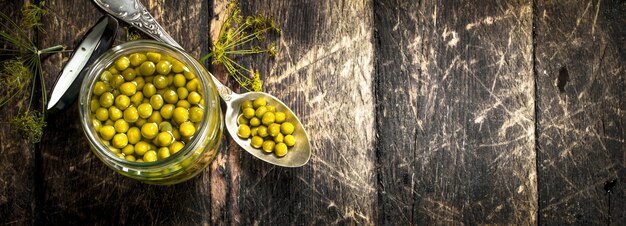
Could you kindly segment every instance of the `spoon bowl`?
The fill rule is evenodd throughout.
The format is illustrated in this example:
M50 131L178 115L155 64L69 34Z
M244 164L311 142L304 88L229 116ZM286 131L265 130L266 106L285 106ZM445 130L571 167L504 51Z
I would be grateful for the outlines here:
M308 161L310 157L310 143L308 139L308 135L299 119L298 119L290 108L277 98L269 94L262 92L250 92L242 94L232 94L232 100L227 102L227 108L225 116L225 122L227 129L235 142L249 153L266 162L280 166L287 167L297 167L305 165ZM288 148L288 153L283 157L277 157L272 153L265 153L263 150L252 147L250 139L243 139L237 136L238 124L237 120L240 113L242 103L246 100L252 101L257 98L264 98L268 105L275 106L277 111L281 111L285 113L286 117L286 121L291 122L294 126L294 131L292 135L296 138L296 144L292 147Z
M227 106L225 118L225 123L229 132L236 143L249 153L266 162L280 166L287 167L297 167L302 166L307 163L310 157L310 145L307 133L299 120L290 108L277 98L269 94L261 92L253 92L242 94L238 94L234 93L211 74L211 78L215 84L220 96ZM283 157L277 157L273 154L266 154L260 149L253 148L250 144L250 139L245 140L238 137L237 132L238 127L237 122L237 118L243 101L255 99L262 96L267 102L267 103L276 107L277 111L283 111L286 116L286 121L291 122L294 126L294 136L296 140L296 144L292 147L288 148L288 153ZM130 24L159 41L163 42L179 49L184 50L156 21L139 1L135 0L126 1L112 0L93 0L98 6L111 15Z

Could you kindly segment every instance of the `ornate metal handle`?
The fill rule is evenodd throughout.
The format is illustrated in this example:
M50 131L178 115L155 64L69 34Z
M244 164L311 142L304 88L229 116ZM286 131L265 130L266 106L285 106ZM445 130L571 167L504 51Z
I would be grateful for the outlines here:
M153 38L165 42L182 50L183 48L159 25L153 17L141 3L136 0L94 0L95 3L108 13L130 24L144 32Z

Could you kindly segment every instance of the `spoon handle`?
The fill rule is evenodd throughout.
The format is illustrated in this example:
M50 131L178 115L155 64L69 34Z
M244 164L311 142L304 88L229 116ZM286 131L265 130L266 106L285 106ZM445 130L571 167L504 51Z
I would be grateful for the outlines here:
M93 0L97 5L111 15L128 23L149 35L155 39L171 45L182 50L184 50L155 20L151 14L147 10L143 4L136 0L125 1L113 0ZM232 98L233 94L232 90L227 87L211 74L211 77L217 88L218 93L225 102L229 102Z
M182 50L183 48L159 25L148 11L143 4L136 0L121 1L119 0L93 0L97 5L108 13L132 25L155 39L160 40Z

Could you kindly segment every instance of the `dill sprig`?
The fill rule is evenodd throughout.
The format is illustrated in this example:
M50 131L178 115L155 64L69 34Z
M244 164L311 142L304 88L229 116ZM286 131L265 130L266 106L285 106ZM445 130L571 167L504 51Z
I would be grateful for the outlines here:
M281 33L281 29L273 19L269 19L262 15L248 16L244 19L238 6L237 2L234 0L229 2L226 8L226 19L220 28L220 32L217 39L214 41L210 52L200 60L203 62L212 57L211 63L215 65L220 64L224 65L228 72L240 86L249 91L262 91L262 82L258 70L250 69L242 65L233 59L238 55L245 55L266 53L270 56L275 56L277 52L277 48L275 43L271 43L267 46L261 47L259 43L265 41L265 35L269 32ZM251 48L244 48L251 45Z
M2 12L0 12L0 60L4 60L0 63L0 109L16 97L22 94L27 94L29 101L24 110L19 106L18 113L10 120L10 125L31 142L39 142L45 125L45 112L47 101L44 77L42 66L42 59L45 55L64 51L65 47L62 45L56 45L46 48L39 48L31 41L30 37L26 32L30 29L36 29L43 34L46 32L42 29L41 17L47 14L47 10L43 9L43 1L40 5L36 5L28 3L22 8L22 18L21 23L17 23ZM40 98L41 111L31 110L34 100ZM36 97L36 88L37 80L39 80L40 88L40 97Z

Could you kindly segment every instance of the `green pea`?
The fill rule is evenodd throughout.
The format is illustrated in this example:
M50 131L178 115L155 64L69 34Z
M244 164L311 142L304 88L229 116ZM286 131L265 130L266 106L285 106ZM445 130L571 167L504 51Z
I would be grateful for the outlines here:
M156 77L155 75L152 82L157 89L162 89L167 87L168 86L168 82L166 77L162 75L157 75Z
M296 141L294 136L292 135L287 135L285 136L284 137L284 143L288 146L290 147L295 145Z
M202 119L204 114L204 110L201 108L196 106L189 108L189 120L192 122L200 122Z
M261 121L260 119L256 117L252 117L249 122L250 122L250 126L257 126L261 125Z
M93 113L95 113L98 108L100 108L100 105L99 100L98 100L94 98L93 97L90 101L90 111Z
M174 112L175 106L172 104L165 104L160 110L160 112L161 116L165 119L171 119L171 118L173 114L173 110Z
M127 134L120 133L115 135L114 136L111 142L114 147L119 148L124 148L128 143L128 139L126 135Z
M130 99L128 96L124 95L118 95L115 99L115 106L121 110L124 110L130 106Z
M114 137L115 133L115 129L114 127L109 125L104 125L106 126L102 126L102 127L99 132L100 132L100 137L104 140L110 140Z
M139 118L139 116L137 108L133 106L129 106L131 107L126 108L123 113L123 119L128 122L132 123L137 121Z
M147 118L151 116L153 112L153 110L152 106L148 103L142 103L137 107L138 113L141 118Z
M174 104L178 102L179 99L177 93L173 90L166 90L163 94L163 99L164 99L166 103L170 104Z
M237 119L238 123L238 125L249 125L249 119L246 118L242 115L244 114L240 114Z
M110 83L113 87L117 88L118 87L125 82L125 80L123 76L119 74L115 75L112 76Z
M156 137L158 132L158 127L156 123L145 123L141 128L141 133L142 137L149 139L152 139Z
M192 123L188 122L185 122L181 124L179 128L180 135L181 135L185 137L192 137L196 130L194 125Z
M141 53L132 53L134 54L130 54L129 59L132 66L136 67L140 65L147 60L147 56L145 54Z
M251 130L250 134L252 135L250 136L257 136L258 134L258 127L252 127Z
M159 111L154 111L150 117L148 118L148 122L154 123L158 123L157 124L162 122L163 120L163 119L160 114Z
M97 119L101 121L106 121L109 117L108 113L108 109L104 108L98 108L96 111L95 115L96 119Z
M263 138L259 136L253 136L251 139L251 146L255 148L260 148L262 146L263 142Z
M275 145L274 141L270 140L265 140L262 144L262 150L266 152L267 153L271 153L273 150Z
M99 132L102 126L102 125L101 121L100 121L96 119L92 119L92 124L96 132Z
M166 121L162 121L164 122L159 123L159 131L164 132L171 132L173 129L173 127L170 122Z
M198 87L199 83L197 79L193 79L189 81L188 81L186 85L184 86L190 91L198 91Z
M119 88L120 92L125 95L127 96L131 96L135 94L137 90L137 87L135 83L130 82L126 82L122 84L121 84Z
M275 106L269 105L266 106L266 107L269 113L270 112L275 113L276 111L276 110Z
M274 123L270 125L269 125L268 129L270 136L275 137L279 134L281 134L280 125L275 123Z
M183 74L177 74L174 76L174 80L173 83L175 87L184 87L186 84L186 79Z
M151 83L146 83L143 88L143 95L148 98L149 98L153 95L156 94L156 87Z
M187 99L190 104L199 104L202 98L200 94L198 92L192 91L192 92L188 94ZM188 87L187 90L190 90Z
M168 132L160 132L157 136L156 140L156 144L163 147L165 146L169 146L173 140L173 136Z
M184 75L187 80L191 80L195 78L195 74L192 72L188 70L185 70L183 73Z
M144 125L146 122L147 124L147 119L140 118L135 122L135 126L140 127Z
M127 122L122 119L117 119L114 124L114 129L115 127L116 132L121 133L125 133L129 130L129 126L128 122Z
M141 132L139 128L137 127L132 127L128 129L127 134L128 139L130 144L137 144L141 139Z
M112 78L113 75L110 71L106 70L102 72L100 76L100 80L103 81L107 82L108 81Z
M262 124L268 126L275 122L275 117L274 113L268 111L264 114L263 115L261 120Z
M139 156L143 156L144 154L150 150L150 146L147 142L143 141L139 141L135 146L135 151L134 149L135 154Z
M110 106L108 110L109 116L110 119L114 121L115 121L123 117L123 112L121 110L114 106Z
M265 138L266 137L269 135L267 127L263 126L259 126L258 129L257 134L261 137Z
M132 156L133 158L135 157L131 155L134 153L134 146L132 145L127 145L122 149L122 153L123 153L127 156L125 157Z
M158 154L158 159L165 159L169 157L170 155L170 151L168 147L161 147L160 149L159 147Z
M119 72L115 67L116 66L111 66L108 70L112 75L116 75L120 73Z
M253 107L257 109L262 106L266 106L267 103L266 103L265 99L261 98L258 98L253 101Z
M157 73L161 74L162 75L166 75L170 73L172 65L169 61L161 60L156 65L156 69Z
M126 157L125 155L125 160L132 162L134 162L138 160L132 155L127 155Z
M285 156L287 153L287 145L286 147L285 143L277 143L274 148L274 152L276 156L281 157Z
M145 81L143 77L137 77L131 82L134 82L136 85L136 89L138 90L142 90L144 85L145 85Z
M101 106L105 108L107 108L113 105L114 100L114 96L113 94L109 92L105 92L99 97L100 105Z
M149 60L155 63L159 62L161 59L161 54L159 53L153 52L149 52L147 53L146 54L146 55L148 59Z
M248 125L242 124L238 127L237 135L241 138L245 139L249 138L250 134L250 127Z
M294 129L294 125L292 123L288 122L285 122L281 124L281 133L283 133L285 135L289 135L293 133Z
M114 125L114 121L110 119L108 119L104 122L104 126L105 125L113 126Z
M146 162L153 162L157 161L157 153L153 150L149 150L151 151L147 151L143 156L143 161Z
M153 95L150 99L150 103L152 107L155 110L160 110L164 103L163 98L162 96L157 94L158 95Z
M130 62L129 58L125 57L126 56L118 58L115 62L115 67L118 71L122 71L129 67L130 63Z
M187 108L178 107L174 109L174 113L172 116L172 117L176 123L181 124L189 119L189 110L185 109Z
M255 112L255 116L258 118L262 118L265 113L267 112L267 108L265 106L261 106L257 108Z
M251 101L247 100L246 100L242 102L241 109L242 111L246 109L247 108L252 108L253 106Z
M110 91L111 87L108 85L101 81L97 81L94 85L93 92L93 94L99 96L106 92Z
M247 109L243 109L242 114L243 114L245 118L250 119L254 117L255 115L255 110L252 108L245 108Z
M131 101L134 106L139 106L142 102L144 98L143 93L141 92L137 92L139 93L136 93L132 96L130 98Z
M280 133L278 133L275 137L274 135L274 140L277 144L278 143L284 142L284 135Z
M189 93L187 89L183 87L178 87L176 91L179 99L184 100L182 99L187 99Z
M136 73L135 69L131 68L128 68L122 72L122 75L126 81L131 81L135 79L137 74Z
M283 112L276 112L275 115L275 122L278 123L283 123L285 121L286 117L285 113Z
M189 102L185 100L180 100L176 103L176 107L190 108L191 106Z
M156 69L154 63L150 61L145 61L147 62L143 62L139 68L139 70L140 74L144 76L148 76L153 75Z
M169 147L171 154L175 154L181 150L184 146L184 144L178 141L176 141L172 143Z

